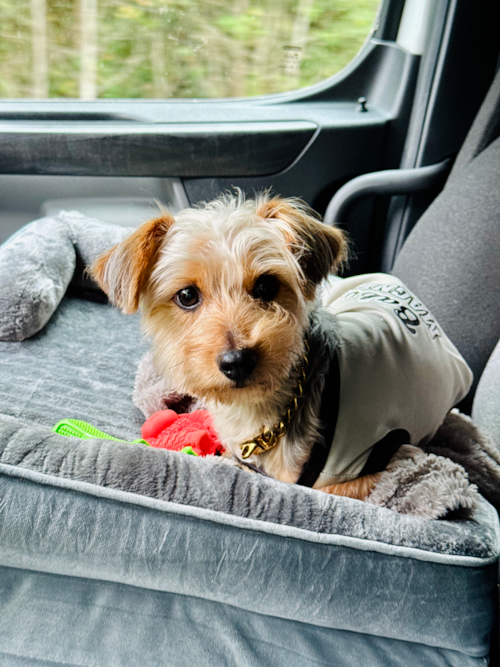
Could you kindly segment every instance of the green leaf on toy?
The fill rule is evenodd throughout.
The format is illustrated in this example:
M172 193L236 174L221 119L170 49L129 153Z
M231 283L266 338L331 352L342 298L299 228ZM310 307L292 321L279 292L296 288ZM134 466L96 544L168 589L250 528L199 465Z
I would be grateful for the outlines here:
M66 419L59 422L52 428L52 431L60 435L78 437L82 439L91 439L96 438L131 444L144 444L149 446L149 443L142 439L137 439L131 442L116 438L105 433L90 424L81 420Z
M191 446L187 446L178 451L191 455L198 456L198 454L193 450Z

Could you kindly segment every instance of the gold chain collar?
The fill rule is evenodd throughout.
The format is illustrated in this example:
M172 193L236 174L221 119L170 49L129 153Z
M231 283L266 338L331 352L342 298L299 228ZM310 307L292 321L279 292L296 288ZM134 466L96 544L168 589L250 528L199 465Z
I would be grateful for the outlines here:
M251 440L239 445L241 449L241 459L248 459L252 454L260 454L271 449L277 445L281 437L285 434L292 419L299 407L299 400L303 397L306 378L306 373L309 361L308 355L310 351L309 340L309 335L307 332L304 339L304 351L299 369L299 377L291 400L287 408L285 417L276 424L272 429L267 428L260 434Z

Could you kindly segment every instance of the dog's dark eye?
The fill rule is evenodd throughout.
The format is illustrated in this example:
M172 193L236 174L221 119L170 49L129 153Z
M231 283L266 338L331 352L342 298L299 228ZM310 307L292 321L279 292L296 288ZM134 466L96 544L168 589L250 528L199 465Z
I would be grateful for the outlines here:
M252 295L257 299L260 299L266 302L273 300L278 294L280 287L279 280L273 275L265 274L257 278L252 291Z
M193 309L198 306L201 301L201 298L198 289L194 286L189 286L178 291L174 298L175 301L181 308L189 310Z

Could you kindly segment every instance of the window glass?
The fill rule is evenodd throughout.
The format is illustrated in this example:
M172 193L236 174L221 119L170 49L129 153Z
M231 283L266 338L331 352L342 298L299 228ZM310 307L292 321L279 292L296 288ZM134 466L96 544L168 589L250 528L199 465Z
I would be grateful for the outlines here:
M287 91L319 82L338 71L352 59L368 36L375 17L379 0L0 0L0 98L206 98L245 97Z

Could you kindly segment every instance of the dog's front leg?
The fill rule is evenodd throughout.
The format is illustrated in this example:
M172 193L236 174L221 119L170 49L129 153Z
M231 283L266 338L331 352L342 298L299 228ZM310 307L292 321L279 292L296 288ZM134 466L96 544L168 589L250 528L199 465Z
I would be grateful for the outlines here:
M361 500L365 500L370 494L380 479L382 472L372 473L346 482L330 485L323 487L319 490L330 494L349 497Z

